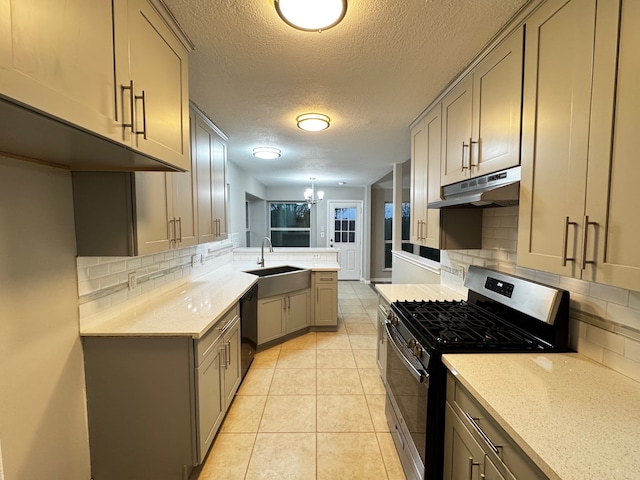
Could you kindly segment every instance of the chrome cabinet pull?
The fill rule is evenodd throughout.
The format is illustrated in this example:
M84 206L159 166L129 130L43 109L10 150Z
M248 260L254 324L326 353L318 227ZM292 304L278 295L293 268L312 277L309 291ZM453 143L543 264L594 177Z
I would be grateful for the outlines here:
M169 220L169 237L170 244L175 244L176 240L176 235L175 218Z
M474 164L473 161L473 145L478 145L479 147L479 140L477 141L473 141L471 137L469 140L469 167L471 171L474 167L479 168L479 162Z
M469 480L473 480L473 468L476 467L480 468L480 464L479 462L475 462L473 461L473 457L469 457Z
M231 346L230 342L227 342L225 345L225 354L227 357L227 363L226 368L227 368L232 365L231 360Z
M142 134L144 139L147 140L146 117L146 97L145 92L146 91L142 90L141 95L134 95L134 100L142 100L142 115L143 129L140 131L137 130L137 124L136 129L133 133L137 135ZM133 95L133 89L132 92Z
M466 145L464 141L462 141L462 166L461 171L464 172L464 170L468 169L470 167L465 166L465 148L470 148L470 145Z
M226 344L220 347L219 346L220 357L224 356L224 363L222 358L221 357L220 363L220 367L226 369L227 367L226 348Z
M568 243L568 235L569 225L578 226L577 222L572 222L569 220L569 216L566 216L564 223L563 237L562 258L562 266L565 267L568 261L575 261L575 257L567 257Z
M490 439L480 426L477 419L471 416L468 412L464 412L465 415L474 428L482 438L486 442L496 455L500 456L500 448L502 448L502 445L495 445Z
M122 122L122 127L125 128L129 127L131 129L131 133L135 133L135 125L136 121L135 116L135 103L134 82L135 81L131 80L128 86L124 85L121 85L121 102L124 110L124 91L129 90L130 94L129 99L130 119L130 123L123 123ZM124 113L123 115L123 122L124 122Z
M177 241L181 243L182 241L182 232L181 221L181 217L177 217L179 218L176 220L178 227L178 234Z
M595 264L596 262L595 260L591 260L587 261L586 259L587 251L588 229L590 225L597 227L599 223L589 221L589 216L585 214L584 219L583 237L582 241L583 243L582 254L581 269L585 270L587 264Z

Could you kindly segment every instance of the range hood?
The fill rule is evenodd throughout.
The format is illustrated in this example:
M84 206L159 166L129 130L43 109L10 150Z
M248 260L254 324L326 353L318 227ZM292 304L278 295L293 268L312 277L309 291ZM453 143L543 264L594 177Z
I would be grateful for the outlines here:
M490 207L516 205L519 200L519 194L521 166L515 167L449 185L442 188L442 200L428 203L427 208L434 209L453 207Z

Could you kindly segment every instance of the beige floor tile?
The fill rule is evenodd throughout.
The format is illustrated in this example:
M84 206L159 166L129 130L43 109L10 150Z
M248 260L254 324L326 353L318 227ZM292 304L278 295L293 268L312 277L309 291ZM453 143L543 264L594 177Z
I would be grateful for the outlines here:
M371 324L372 322L371 318L366 313L356 314L351 313L349 314L344 314L343 317L346 326L347 325L357 323Z
M279 432L283 433L288 432L292 433L297 432L316 432L316 395L272 395L268 397L260 423L259 432Z
M364 394L363 395L318 395L317 400L317 432L369 432L373 431L373 426Z
M314 479L316 474L316 433L258 433L245 480L281 480ZM219 479L227 480L224 476Z
M381 480L387 478L385 467L376 435L372 433L317 433L317 480Z
M256 369L250 368L242 382L236 395L267 395L269 391L275 369Z
M346 315L349 314L366 314L366 311L364 307L360 303L358 304L340 304L340 309L342 313Z
M270 395L316 395L316 369L276 369L273 378L269 392Z
M346 326L346 330L349 335L376 335L377 333L375 325L370 322L364 323L348 323Z
M386 418L385 409L386 395L382 394L383 395L366 395L366 399L371 417L373 422L374 430L377 432L389 432L389 427Z
M364 349L362 350L352 350L353 354L357 368L366 369L377 369L377 364L376 349Z
M343 335L332 333L318 332L316 336L317 342L317 350L337 350L341 349L343 350L347 350L351 349L351 345L349 341L348 335Z
M316 332L310 332L303 335L294 338L285 342L281 346L282 350L315 350L316 346Z
M382 432L376 433L389 480L406 480L406 478L390 433Z
M351 395L364 393L359 375L357 369L317 369L317 395L336 394L346 394Z
M278 348L274 348L259 352L255 354L253 361L250 368L275 368L276 363L280 352L280 345Z
M339 304L340 306L353 305L361 305L361 301L355 294L351 297L347 297L339 299Z
M352 350L348 349L340 350L321 350L323 349L317 351L317 368L320 369L330 368L328 369L341 368L356 368L357 365Z
M228 434L220 433L215 440L197 480L217 480L221 479L230 480L243 480L248 467L256 435L255 433L250 434L234 433Z
M374 369L358 369L365 394L374 395L385 395L385 388L381 378L379 370L376 368Z
M221 428L221 432L228 433L257 433L267 398L266 396L247 396L236 396L226 416Z
M375 334L375 329L373 329L374 334L368 335L358 335L360 334L353 335L349 335L349 339L352 349L362 349L366 350L376 349L377 345L377 337Z
M307 368L316 369L316 352L315 348L311 350L287 350L285 349L281 350L276 366L276 369L296 369Z

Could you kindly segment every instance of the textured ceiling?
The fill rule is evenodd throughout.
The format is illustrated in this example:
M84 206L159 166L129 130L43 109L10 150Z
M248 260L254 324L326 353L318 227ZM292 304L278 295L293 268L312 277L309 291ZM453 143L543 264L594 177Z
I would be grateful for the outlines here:
M308 184L309 177L317 177L317 186L331 186L342 180L350 186L370 185L389 172L394 163L401 163L410 158L409 125L527 1L523 0L349 0L347 14L339 25L322 33L297 31L278 18L272 0L164 0L195 45L190 57L190 97L228 136L228 158L268 186ZM331 128L321 132L304 132L295 126L295 117L303 112L323 112L332 118ZM251 155L254 146L274 146L282 149L282 157L276 160L258 160Z

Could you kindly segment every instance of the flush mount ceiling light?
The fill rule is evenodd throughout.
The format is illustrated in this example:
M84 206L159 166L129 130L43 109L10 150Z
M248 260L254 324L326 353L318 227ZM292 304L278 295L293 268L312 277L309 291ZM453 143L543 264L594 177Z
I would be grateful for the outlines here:
M347 0L275 0L275 7L278 14L287 24L297 29L305 31L320 31L328 29L336 25L344 18L347 8Z
M297 126L301 129L308 131L320 131L328 128L330 124L331 120L329 116L323 114L315 113L306 113L296 117Z
M273 147L257 147L253 149L253 155L258 158L268 160L278 158L281 156L281 150L277 148Z

